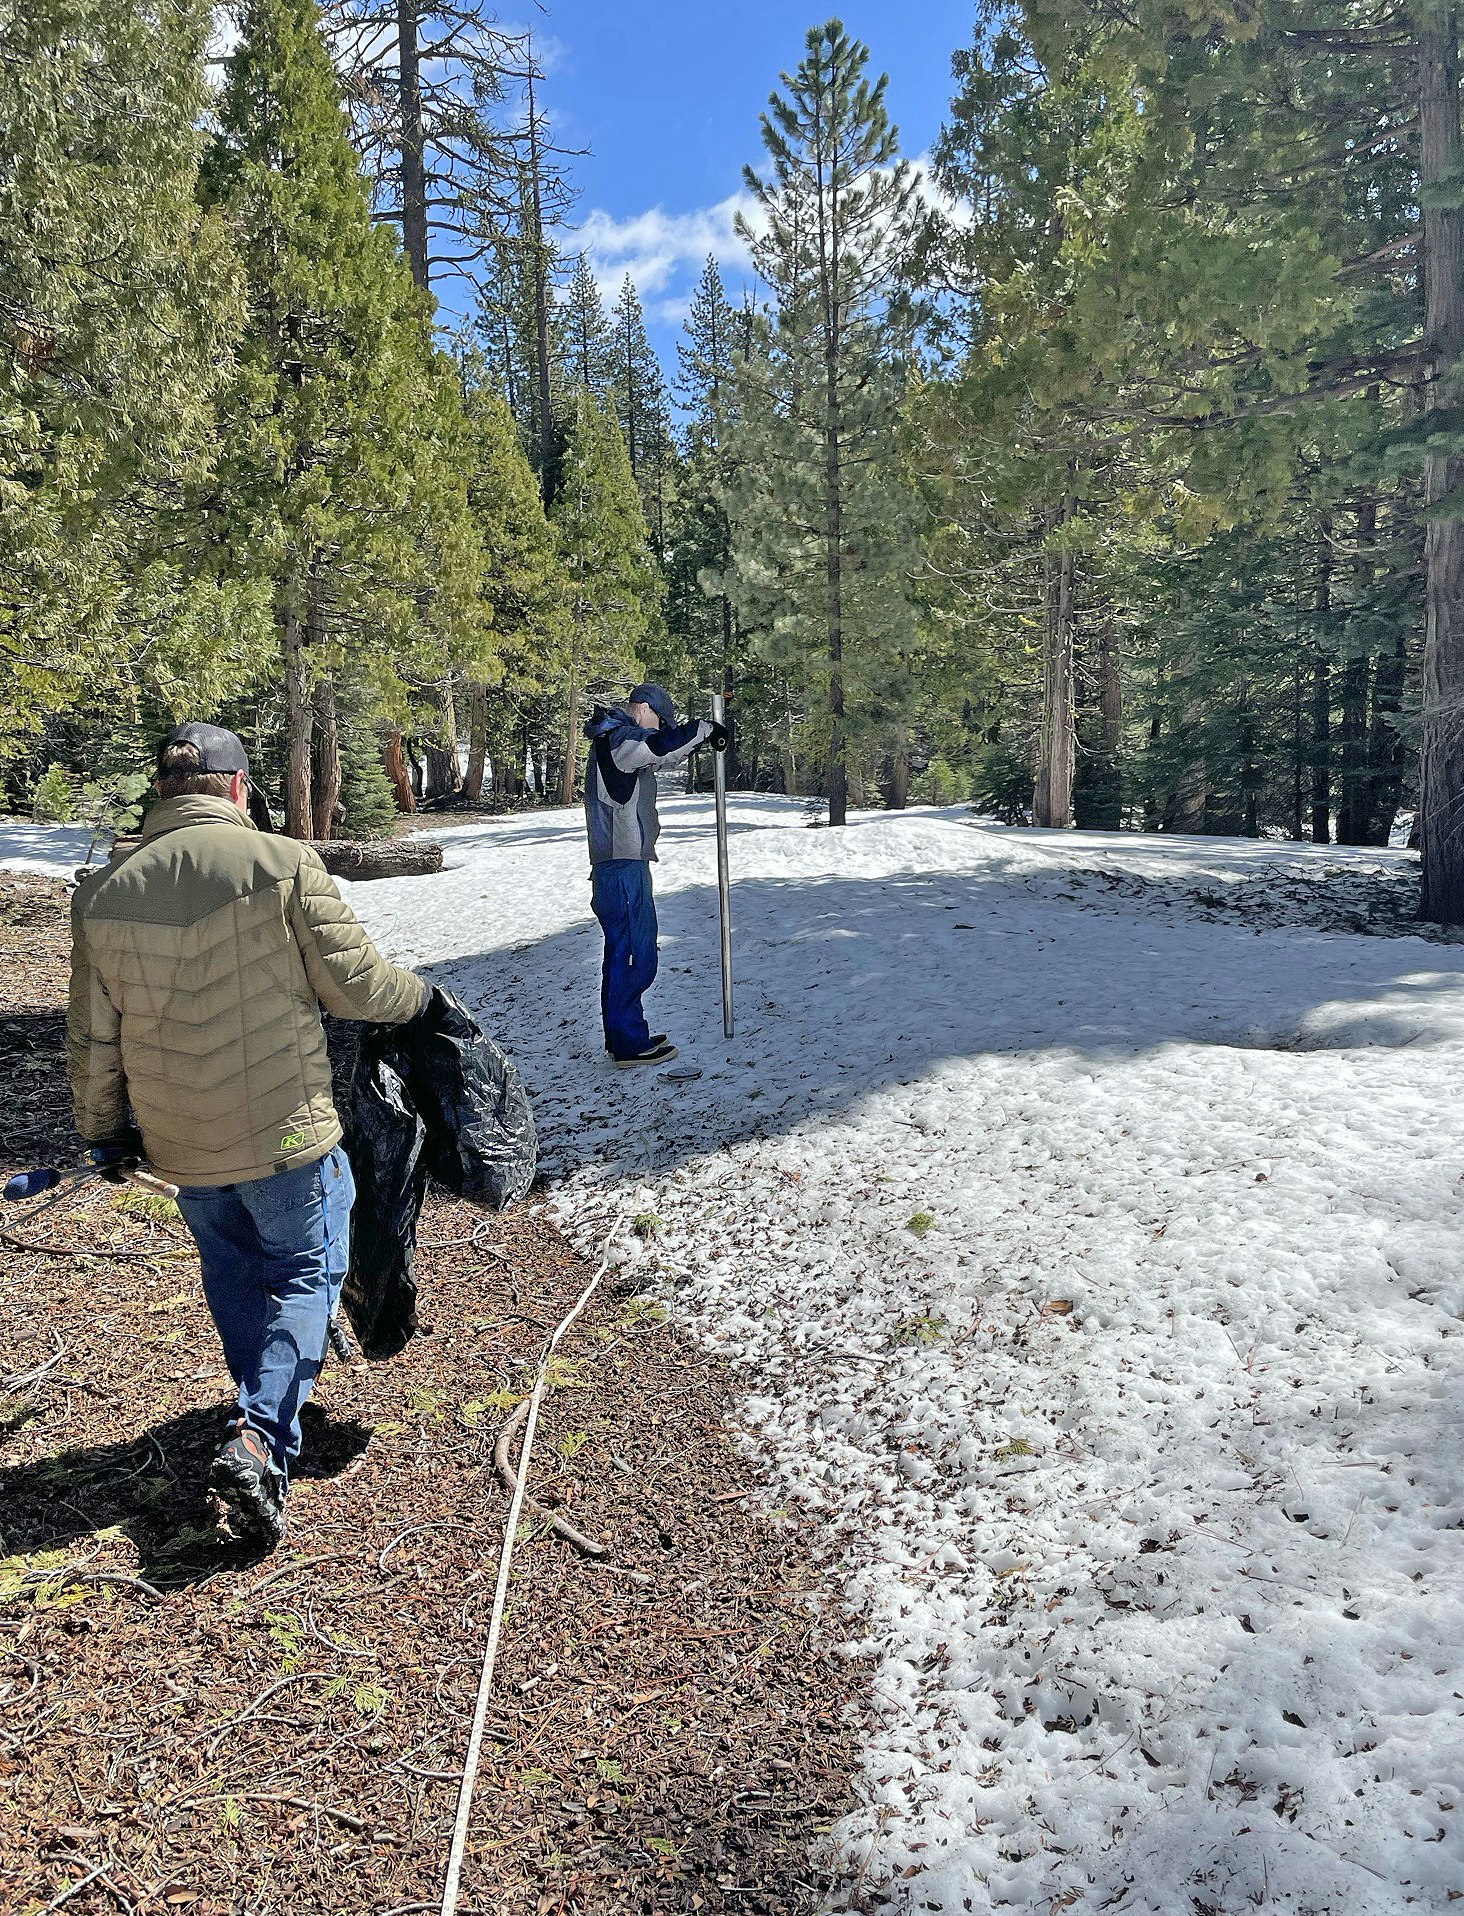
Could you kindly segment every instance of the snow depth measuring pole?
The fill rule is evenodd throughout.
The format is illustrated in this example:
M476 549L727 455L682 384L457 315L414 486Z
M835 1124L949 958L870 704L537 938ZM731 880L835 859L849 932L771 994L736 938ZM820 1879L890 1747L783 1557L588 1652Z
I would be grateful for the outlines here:
M730 1040L734 1034L733 997L731 958L730 876L729 876L725 751L713 752L718 885L720 910L721 970L725 1038ZM712 720L725 727L725 701L722 693L715 691L711 694Z

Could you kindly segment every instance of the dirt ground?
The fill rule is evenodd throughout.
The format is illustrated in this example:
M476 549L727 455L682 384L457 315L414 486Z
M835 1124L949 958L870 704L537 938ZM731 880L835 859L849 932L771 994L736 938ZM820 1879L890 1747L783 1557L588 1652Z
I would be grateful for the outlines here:
M269 1557L247 1554L219 1528L203 1482L231 1397L187 1234L171 1204L90 1182L0 1213L0 1909L218 1916L400 1916L438 1908L507 1501L491 1467L493 1438L529 1384L541 1344L588 1275L536 1205L492 1219L456 1201L431 1197L421 1227L422 1334L388 1365L329 1365L311 1407L287 1541ZM606 1283L557 1359L535 1452L534 1493L610 1545L604 1562L588 1561L534 1522L519 1545L463 1880L463 1912L813 1911L827 1886L823 1839L850 1802L861 1674L826 1647L817 1622L820 1569L795 1518L774 1509L727 1431L728 1377L670 1326L657 1302ZM64 886L0 873L0 1175L72 1151L61 1047L66 965Z

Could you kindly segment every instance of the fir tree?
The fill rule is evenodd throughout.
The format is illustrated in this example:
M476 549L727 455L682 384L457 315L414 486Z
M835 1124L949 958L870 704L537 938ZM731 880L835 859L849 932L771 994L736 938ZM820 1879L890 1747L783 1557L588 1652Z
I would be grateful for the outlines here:
M560 789L561 803L572 803L581 741L581 700L588 694L616 689L635 671L639 649L657 610L657 578L647 549L645 524L627 454L615 420L589 390L583 387L576 392L566 440L562 485L550 513L568 583L560 673L565 746Z
M221 219L201 212L196 195L209 6L193 0L140 9L123 0L34 0L0 15L0 659L6 682L0 749L35 736L48 717L75 707L135 715L147 699L206 703L226 695L261 665L257 609L248 592L199 576L174 537L169 515L181 477L205 472L211 438L210 403L239 321L238 283Z
M472 687L472 718L465 796L476 800L481 794L487 761L492 756L495 790L513 795L521 772L516 760L526 711L552 690L552 662L563 632L566 582L557 543L506 401L483 376L483 368L470 361L465 367L469 497L484 557L483 591L491 609L496 677Z
M734 539L730 589L772 660L821 699L830 824L846 822L849 738L888 721L908 681L901 658L915 634L908 579L917 561L914 499L903 483L896 436L910 324L903 280L918 228L916 185L885 109L886 78L867 79L868 50L832 21L808 32L806 57L762 120L770 177L745 172L764 223L740 228L776 304L765 352L745 361L739 397L739 464L726 492Z
M248 276L249 324L221 413L218 481L211 503L219 551L267 581L282 648L286 694L285 796L288 830L303 836L332 805L311 802L311 740L318 718L330 733L329 699L313 704L313 689L351 655L360 671L388 652L419 685L438 681L444 653L473 651L479 562L460 477L458 401L449 367L431 348L427 311L387 233L374 222L311 0L250 0L222 104L220 137L208 171L212 194L234 223Z
M585 254L581 252L575 259L570 281L554 317L558 351L569 387L582 389L601 400L610 392L615 374L615 348L601 295Z
M663 564L666 555L667 515L675 456L668 401L659 362L647 336L641 304L634 283L627 274L612 316L613 368L611 387L618 421L640 494L653 548Z

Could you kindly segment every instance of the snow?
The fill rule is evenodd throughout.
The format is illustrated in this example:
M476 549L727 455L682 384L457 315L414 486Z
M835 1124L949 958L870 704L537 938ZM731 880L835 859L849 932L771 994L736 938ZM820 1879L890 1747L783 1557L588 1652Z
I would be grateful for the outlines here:
M88 827L75 825L41 825L15 818L0 818L0 870L24 871L35 875L69 879L86 861L95 837ZM105 851L100 847L94 857L105 857Z
M619 1219L621 1263L664 1291L686 1327L738 1367L744 1441L772 1466L774 1515L828 1549L834 1629L866 1665L871 1706L859 1808L833 1832L849 1892L883 1911L1294 1912L1294 1916L1373 1916L1444 1908L1463 1887L1464 1293L1457 1090L1464 1058L1464 947L1407 935L1357 936L1332 908L1417 870L1407 854L1237 841L1003 830L957 809L861 815L842 831L810 830L800 804L742 797L732 803L737 1038L722 1038L711 801L666 796L658 886L663 968L647 1008L705 1075L691 1085L609 1067L596 1011L600 955L578 814L551 812L444 830L441 875L343 887L383 948L459 992L517 1058L533 1093L562 1225L587 1250ZM644 1242L625 1223L646 1211L663 1227Z
M741 798L732 804L737 1038L720 1033L714 847L707 800L671 798L656 876L664 935L652 1018L706 1074L690 1086L609 1069L594 1012L600 952L575 814L509 819L449 832L441 877L354 887L351 897L385 946L462 993L518 1058L534 1093L563 1224L588 1249L617 1214L654 1212L664 1229L621 1255L674 1292L683 1322L742 1369L746 1437L776 1468L782 1516L832 1546L849 1654L867 1658L874 1709L859 1810L835 1832L849 1880L887 1910L1288 1911L1347 1916L1443 1907L1464 1882L1457 1804L1464 1756L1464 1441L1459 1413L1464 1308L1459 1143L1448 1121L1464 1056L1464 950L1414 937L1366 937L1307 923L1307 897L1375 872L1405 881L1406 854L1251 842L1007 831L955 810L863 816L842 831L810 830L798 804Z

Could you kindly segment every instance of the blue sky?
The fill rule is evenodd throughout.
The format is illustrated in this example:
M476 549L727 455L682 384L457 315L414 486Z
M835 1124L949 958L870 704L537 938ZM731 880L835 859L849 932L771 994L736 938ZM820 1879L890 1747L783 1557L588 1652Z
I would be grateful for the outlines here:
M717 253L731 289L742 281L741 254L731 228L745 163L762 159L758 118L781 72L797 66L808 27L829 17L822 10L781 0L553 0L534 31L548 74L542 97L557 139L565 146L590 149L569 163L580 195L573 216L581 225L580 237L560 236L567 252L586 246L602 285L612 297L627 269L637 281L655 343L671 371L685 303L708 251ZM851 0L839 11L847 29L870 45L872 70L890 75L889 102L905 154L916 158L934 142L950 97L950 55L970 40L975 13L971 0Z

